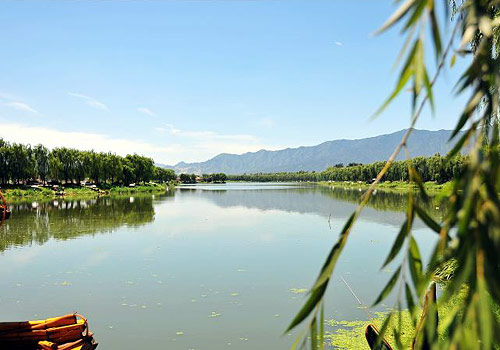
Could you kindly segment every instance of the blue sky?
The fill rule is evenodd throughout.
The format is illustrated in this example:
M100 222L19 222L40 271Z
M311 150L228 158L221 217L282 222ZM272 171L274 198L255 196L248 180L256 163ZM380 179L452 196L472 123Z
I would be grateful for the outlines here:
M223 152L234 153L310 145L341 138L361 138L397 131L409 125L409 94L397 101L378 119L369 118L390 92L397 74L392 66L403 41L396 30L374 38L373 33L395 9L391 1L280 0L258 1L232 0L218 1L82 1L45 1L1 2L0 12L0 136L12 142L43 143L50 147L65 146L126 154L135 152L153 157L157 162L172 164L182 161L202 161ZM460 62L437 84L437 108L434 118L427 110L417 127L432 130L452 128L464 101L453 96L452 89L464 62Z

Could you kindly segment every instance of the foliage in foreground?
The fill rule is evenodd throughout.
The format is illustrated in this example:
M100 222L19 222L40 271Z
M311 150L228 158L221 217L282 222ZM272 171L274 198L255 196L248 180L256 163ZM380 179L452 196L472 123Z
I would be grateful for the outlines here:
M401 68L399 77L393 92L377 113L381 112L403 91L410 89L412 110L410 127L393 153L362 198L358 207L345 224L336 243L332 248L312 288L307 300L287 329L291 330L307 319L308 337L298 337L292 348L305 347L309 338L311 349L324 348L323 297L335 269L336 263L363 208L384 176L390 169L399 153L406 150L406 143L424 107L428 104L434 108L433 87L440 74L448 64L453 67L457 53L472 58L457 84L457 93L471 93L463 112L457 118L457 123L451 138L456 144L448 159L463 151L468 151L468 160L462 172L453 178L453 187L449 198L450 204L442 220L436 222L415 198L413 191L408 191L408 204L405 219L383 266L398 258L398 267L373 304L381 304L393 291L397 293L395 308L388 313L380 328L381 336L393 334L393 346L398 349L408 348L402 323L394 322L406 304L412 325L418 325L411 335L411 349L492 349L500 346L500 328L497 313L500 303L500 202L498 194L500 187L499 89L500 85L500 2L493 0L472 0L441 2L444 8L438 9L439 3L433 0L405 0L382 27L380 33L397 25L406 37L401 54ZM426 313L420 317L419 313L424 295L428 295L429 285L436 270L449 265L452 260L457 269L443 289L438 304L444 304L461 299L439 322L439 326L446 330L445 336L439 337L436 315L436 303L431 300L426 306ZM424 266L417 242L413 236L412 227L416 215L437 235L437 242L430 256L429 264ZM424 202L427 196L419 170L408 160L407 165L410 182L417 184ZM443 27L451 20L453 27L446 44L442 40ZM425 51L434 52L436 67L429 66ZM434 68L433 76L428 72Z

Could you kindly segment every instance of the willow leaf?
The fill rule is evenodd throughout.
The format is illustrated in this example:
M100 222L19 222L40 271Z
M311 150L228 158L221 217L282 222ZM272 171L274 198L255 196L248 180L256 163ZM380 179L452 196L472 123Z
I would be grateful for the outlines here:
M412 292L410 286L405 281L405 295L408 309L409 309L411 314L413 315L413 312L415 308L415 305ZM412 319L413 321L413 318Z
M411 167L410 165L409 170L411 177L415 182L419 188L421 194L424 201L424 202L428 202L429 198L425 189L422 178L421 177L417 170L412 166Z
M486 349L493 349L493 322L496 322L495 317L491 313L491 306L489 300L489 296L486 290L486 285L483 277L481 276L478 280L478 313L479 317L478 324L480 325L481 345Z
M328 281L333 271L339 256L342 251L345 244L356 214L357 213L353 213L349 218L343 228L337 242L331 250L314 285L312 289L314 290L319 288Z
M462 114L455 128L450 137L450 140L454 138L460 131L469 119L471 115L471 114L477 107L481 100L483 96L483 92L478 90L470 100L466 108Z
M414 238L410 237L408 261L411 274L413 282L417 292L421 292L422 269L422 263L421 256L419 251L418 246Z
M430 217L428 213L419 206L416 204L414 204L414 208L417 214L427 226L437 233L441 233L441 227L435 220Z
M286 330L285 333L289 331L302 322L312 311L320 301L327 287L328 283L324 283L323 285L318 288L314 289L309 295L308 299L304 305L292 321Z
M429 100L432 112L435 113L435 106L434 97L433 93L432 84L429 78L427 71L424 66L423 73L423 77L424 85L426 89L427 96Z
M317 332L317 321L316 317L314 317L311 324L310 328L311 330L310 335L311 333L311 350L317 350L318 345L317 342L318 337Z
M442 52L442 44L440 31L436 15L435 8L433 8L430 12L430 17L432 29L433 40L436 56L436 58L439 58Z
M372 117L373 118L377 116L384 111L387 107L402 90L406 86L412 75L414 75L413 64L414 59L418 48L418 40L416 40L411 50L408 55L407 59L403 67L398 81L396 87L390 96L374 114Z
M320 349L323 350L324 350L324 310L324 304L323 302L321 306L320 317L320 335L319 333Z
M297 347L302 337L303 333L302 331L296 338L293 343L290 349L290 350L294 350L298 348Z
M446 158L446 161L448 161L457 154L461 151L464 145L469 139L475 130L475 127L468 129L462 137L457 141L452 149L448 154Z
M382 268L383 268L391 262L396 256L399 252L408 234L411 224L411 222L409 226L408 222L407 218L401 227L397 237L393 244L393 245L387 257L382 266Z
M453 67L455 64L457 55L455 54L454 53L450 61L450 68L454 68Z
M380 294L372 306L374 306L378 304L385 299L392 290L394 287L399 277L401 271L401 267L400 265L393 275Z
M416 1L417 0L407 0L404 4L400 6L382 26L377 30L375 34L377 35L383 32L392 26L396 23L403 17L405 16Z

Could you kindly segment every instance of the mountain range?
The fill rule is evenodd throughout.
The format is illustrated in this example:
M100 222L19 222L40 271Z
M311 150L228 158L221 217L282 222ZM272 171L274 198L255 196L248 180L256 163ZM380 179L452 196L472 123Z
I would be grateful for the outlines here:
M330 166L340 163L347 164L352 162L361 163L371 163L377 161L387 160L401 140L406 130L402 130L394 133L367 138L350 140L346 139L327 141L315 146L305 146L274 151L262 150L255 152L248 152L240 155L223 153L203 162L189 163L181 162L173 166L159 165L167 168L174 169L176 173L218 173L235 174L267 172L321 171ZM452 131L446 130L431 131L427 130L413 130L407 144L411 157L422 156L430 156L437 153L446 154L452 147L454 143L448 142ZM403 159L405 153L401 153L397 159Z

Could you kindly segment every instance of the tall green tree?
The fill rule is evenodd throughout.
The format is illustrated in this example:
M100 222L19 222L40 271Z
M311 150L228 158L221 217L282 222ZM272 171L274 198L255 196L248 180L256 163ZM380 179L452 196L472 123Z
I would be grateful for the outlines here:
M33 150L33 155L35 160L36 168L35 172L41 180L45 183L47 176L49 173L49 151L44 145L38 144L40 145L35 146Z

